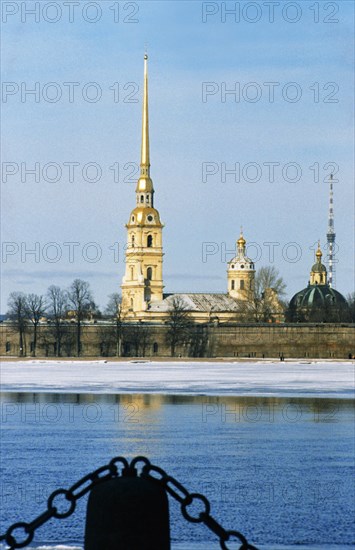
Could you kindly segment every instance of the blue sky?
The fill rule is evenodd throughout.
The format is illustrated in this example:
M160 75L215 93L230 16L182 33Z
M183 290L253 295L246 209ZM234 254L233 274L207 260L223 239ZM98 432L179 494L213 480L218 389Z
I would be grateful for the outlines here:
M289 297L307 284L315 243L319 238L325 246L328 206L328 185L324 180L334 164L339 167L335 189L335 225L338 243L336 286L345 295L353 290L354 245L353 144L354 117L353 72L354 7L352 2L282 2L274 7L274 23L270 22L268 7L262 2L232 2L141 2L97 1L91 8L86 1L75 7L73 23L69 21L68 7L57 1L45 13L41 2L37 23L32 15L20 11L34 7L35 2L3 2L2 47L3 51L2 144L2 312L6 311L7 295L14 290L42 293L53 283L65 287L77 276L90 282L97 302L103 307L109 294L119 290L124 267L125 224L135 204L135 176L126 182L134 163L139 162L143 57L146 44L149 52L151 157L156 205L164 222L164 275L166 291L226 291L226 263L242 225L251 256L259 256L256 267L273 263L284 277ZM223 166L230 170L238 162L242 174L239 182L231 175L221 178ZM240 22L229 14L224 22L223 6L240 8ZM223 97L223 87L230 89L240 86L240 99L230 94ZM21 89L33 89L37 82L38 102L33 95L21 95ZM37 163L39 168L39 181L25 171ZM270 181L267 163L276 163L274 181ZM204 82L216 92L203 99ZM70 180L68 163L76 163L74 177ZM261 170L259 181L253 181L255 164ZM270 81L274 83L274 102L269 100ZM112 7L119 9L120 21L115 23ZM217 174L202 178L206 166ZM314 6L319 7L319 23L315 22ZM121 167L114 182L114 163ZM69 82L72 86L73 101L69 101ZM259 93L260 100L253 102L253 93ZM45 21L58 15L58 22ZM95 102L91 101L99 92L102 96ZM26 250L36 250L36 254L26 254ZM299 100L291 102L297 92ZM206 249L214 253L203 256Z

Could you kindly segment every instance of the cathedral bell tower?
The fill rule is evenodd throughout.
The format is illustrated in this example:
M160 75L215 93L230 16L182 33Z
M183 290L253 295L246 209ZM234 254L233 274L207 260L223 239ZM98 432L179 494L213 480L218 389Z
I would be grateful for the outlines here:
M160 220L159 212L154 208L154 190L150 172L149 130L148 107L148 71L147 64L148 56L144 55L144 87L140 172L136 188L136 206L132 211L127 226L127 246L125 256L126 268L122 283L122 313L127 317L135 318L149 309L150 303L163 299L163 284L162 265L163 261L162 240L162 233L163 225Z
M228 295L234 299L246 301L254 299L254 287L255 269L253 261L246 256L246 241L241 230L240 236L236 243L237 255L228 264L227 274L228 286Z

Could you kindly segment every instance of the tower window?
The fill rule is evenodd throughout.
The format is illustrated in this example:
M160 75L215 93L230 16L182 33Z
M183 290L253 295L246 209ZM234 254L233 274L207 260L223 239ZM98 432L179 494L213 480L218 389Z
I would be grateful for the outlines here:
M149 203L149 195L146 195L146 202Z
M130 268L131 276L131 280L135 279L134 278L134 268L132 267Z
M240 283L240 289L243 290L244 290L245 286L244 285L244 280L241 280Z
M140 200L141 203L144 203L144 195L141 195Z
M231 282L231 290L234 290L235 288L235 282L233 279Z
M158 351L158 343L156 342L154 342L153 347L153 353L157 353Z
M147 278L148 280L152 280L152 269L153 268L149 267L147 269Z
M133 215L131 219L132 221L133 223L135 221L135 217Z
M147 240L147 247L152 247L153 245L153 239L152 235L148 235Z
M132 246L134 246L135 242L135 237L133 234L131 240Z
M130 303L131 310L133 311L133 309L134 303L133 298L131 298Z

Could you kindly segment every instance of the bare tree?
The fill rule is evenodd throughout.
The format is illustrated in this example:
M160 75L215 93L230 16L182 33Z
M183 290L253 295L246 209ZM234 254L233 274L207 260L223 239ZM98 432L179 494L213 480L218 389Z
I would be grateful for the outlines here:
M286 285L282 277L277 269L273 266L262 266L257 272L255 278L255 292L261 295L266 289L271 288L277 293L280 298L284 297L286 292Z
M53 285L48 288L47 294L48 312L52 324L48 326L55 339L55 353L57 357L60 357L62 353L62 343L68 331L65 320L64 320L66 312L68 308L68 302L67 293L58 286Z
M26 303L25 307L27 315L32 325L33 329L33 339L32 354L34 358L36 355L37 342L38 326L41 318L44 314L46 310L46 305L44 297L40 295L30 293L26 298Z
M127 324L124 328L124 338L125 344L133 347L134 351L134 355L137 357L144 357L146 352L147 347L151 341L150 338L150 329L147 325L140 321L139 322Z
M24 293L20 292L12 292L9 297L8 301L8 305L9 309L7 314L12 322L15 329L19 335L19 356L23 357L24 353L24 345L25 341L24 337L27 326L27 320L26 297Z
M167 319L168 328L166 337L171 349L171 356L174 357L178 345L185 342L189 339L191 327L191 321L189 313L186 309L183 299L179 296L175 296L172 300L168 315L168 321Z
M238 300L239 309L245 321L268 322L278 317L284 310L286 306L282 299L285 295L286 285L278 271L274 266L263 266L257 272L255 277L253 298L250 300Z
M89 313L96 309L90 288L89 283L79 279L75 279L67 292L68 304L73 307L76 326L76 347L77 355L79 358L81 351L81 343L82 323L85 318L88 317Z
M347 301L349 308L349 321L353 323L355 323L355 292L354 292L347 294Z
M208 328L209 330L208 324L198 324L196 323L190 327L190 338L189 340L190 354L193 357L206 357L207 348L209 333Z
M109 300L107 306L105 310L105 314L109 319L112 323L113 327L112 335L115 342L116 350L116 356L120 357L122 353L122 328L123 320L121 304L122 300L120 293L114 293L109 295Z

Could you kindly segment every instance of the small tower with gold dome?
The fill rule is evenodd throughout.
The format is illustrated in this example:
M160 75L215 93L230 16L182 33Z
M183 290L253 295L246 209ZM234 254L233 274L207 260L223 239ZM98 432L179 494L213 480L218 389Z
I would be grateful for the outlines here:
M163 284L162 265L163 261L162 238L163 225L160 220L159 212L154 208L154 188L150 173L149 127L148 108L148 74L147 63L148 57L145 53L144 60L144 87L140 174L136 188L136 207L132 210L129 220L126 225L127 231L126 265L125 274L122 281L122 313L127 317L135 317L149 308L150 303L163 299Z
M255 267L253 261L246 256L246 241L244 238L242 230L236 244L237 254L228 264L227 274L228 286L228 295L236 299L246 301L252 299L254 295L254 289Z
M318 242L318 248L315 254L316 258L316 263L312 266L310 274L310 285L327 285L327 272L326 268L322 263L322 252L320 248L320 242Z

